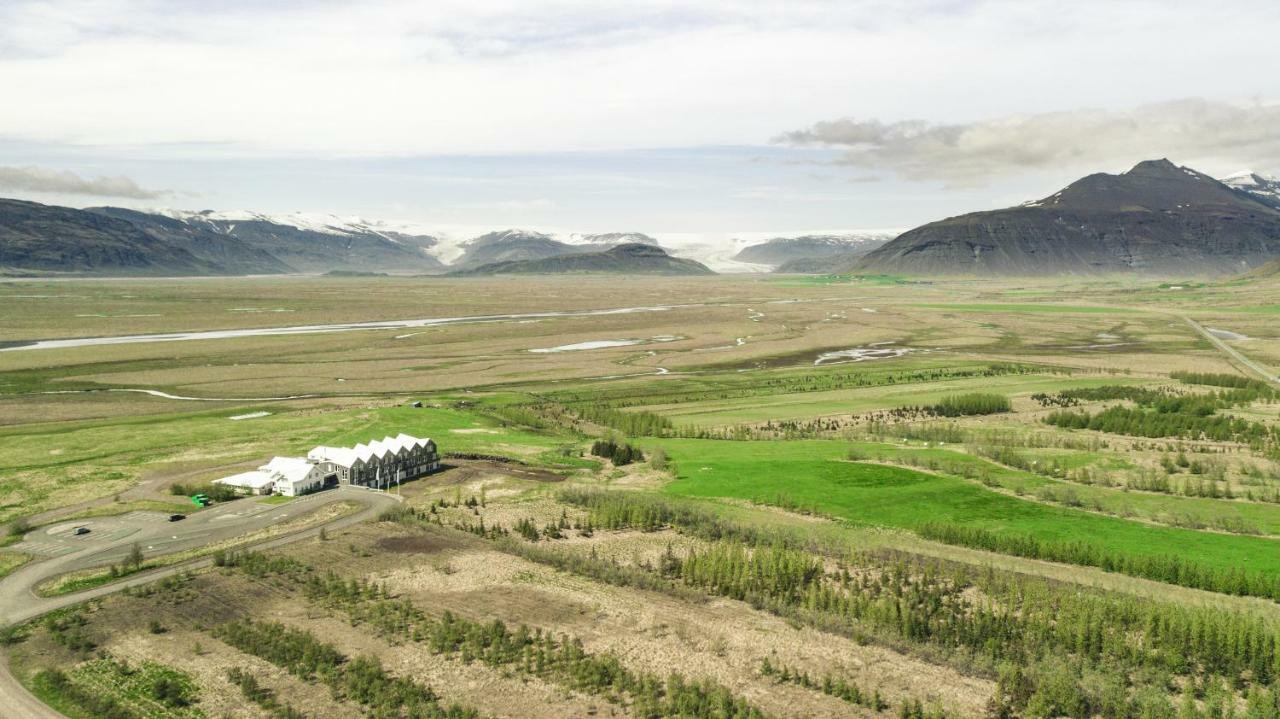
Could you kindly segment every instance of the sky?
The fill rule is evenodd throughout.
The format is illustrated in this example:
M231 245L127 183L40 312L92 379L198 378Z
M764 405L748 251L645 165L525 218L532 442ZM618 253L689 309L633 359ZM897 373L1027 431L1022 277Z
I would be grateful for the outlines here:
M1042 198L1084 173L1121 171L1141 160L1162 156L1217 176L1243 169L1280 173L1280 82L1273 42L1280 33L1280 2L961 0L722 2L299 0L2 0L0 15L0 195L56 204L325 213L411 223L454 233L516 227L554 231L680 233L708 236L906 228L942 217Z

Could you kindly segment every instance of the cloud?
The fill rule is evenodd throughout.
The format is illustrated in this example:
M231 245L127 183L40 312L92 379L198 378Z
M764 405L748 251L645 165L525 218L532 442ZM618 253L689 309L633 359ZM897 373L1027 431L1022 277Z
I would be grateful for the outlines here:
M785 145L844 149L837 164L892 172L909 180L942 181L952 185L980 185L997 178L1034 170L1074 167L1107 168L1163 156L1183 162L1203 161L1234 166L1274 166L1280 162L1280 104L1235 105L1196 98L1144 105L1128 110L1083 110L1023 115L952 124L938 124L917 120L890 122L849 118L820 122L808 128L783 134L775 140Z
M69 171L58 171L34 166L16 167L0 166L0 189L36 192L141 199L153 199L172 194L168 191L155 191L142 188L131 179L123 176L102 176L86 178Z
M1280 7L1274 0L1234 0L1230 5L1153 0L1076 0L1065 13L1057 0L763 0L747 4L730 0L544 0L370 0L358 3L306 0L230 0L214 3L143 0L5 0L0 3L0 86L5 89L0 138L54 144L75 152L105 148L163 159L206 157L328 157L567 152L760 144L776 132L864 107L885 118L925 117L939 122L1082 106L1117 107L1183 96L1241 98L1278 93L1273 48Z

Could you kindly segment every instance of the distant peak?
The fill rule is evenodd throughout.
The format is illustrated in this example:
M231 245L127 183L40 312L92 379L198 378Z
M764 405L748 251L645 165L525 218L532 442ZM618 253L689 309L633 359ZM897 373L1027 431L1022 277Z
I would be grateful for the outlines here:
M643 243L623 243L606 250L606 253L614 255L640 257L665 257L670 256L660 247Z
M1279 181L1275 177L1264 175L1247 169L1225 176L1219 180L1224 184L1238 188L1263 188L1269 185L1276 185Z
M1143 175L1160 174L1167 174L1173 172L1178 172L1182 169L1166 158L1162 158L1139 162L1125 174Z

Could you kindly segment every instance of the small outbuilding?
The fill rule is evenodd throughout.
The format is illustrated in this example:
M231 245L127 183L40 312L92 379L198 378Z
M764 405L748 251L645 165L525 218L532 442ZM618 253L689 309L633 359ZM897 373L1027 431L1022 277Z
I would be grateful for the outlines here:
M231 487L239 494L250 495L270 495L274 492L275 483L271 475L259 469L234 475L216 480L215 483Z

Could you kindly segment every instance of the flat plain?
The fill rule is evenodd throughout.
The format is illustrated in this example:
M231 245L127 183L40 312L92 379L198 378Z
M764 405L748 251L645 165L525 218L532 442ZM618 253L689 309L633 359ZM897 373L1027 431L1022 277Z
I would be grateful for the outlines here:
M218 554L216 561L10 627L3 636L14 676L66 716L959 716L1274 716L1280 661L1280 404L1280 280L1167 282L1129 278L1005 281L759 275L697 278L265 278L135 281L13 281L0 284L0 520L12 528L0 572L43 560L20 553L18 541L83 518L191 507L172 487L194 486L319 444L348 445L402 432L437 440L446 469L398 488L395 506L376 517L276 548ZM82 568L97 586L111 586L106 566ZM31 347L39 340L82 340L81 346ZM1246 366L1208 338L1211 333L1252 363Z

